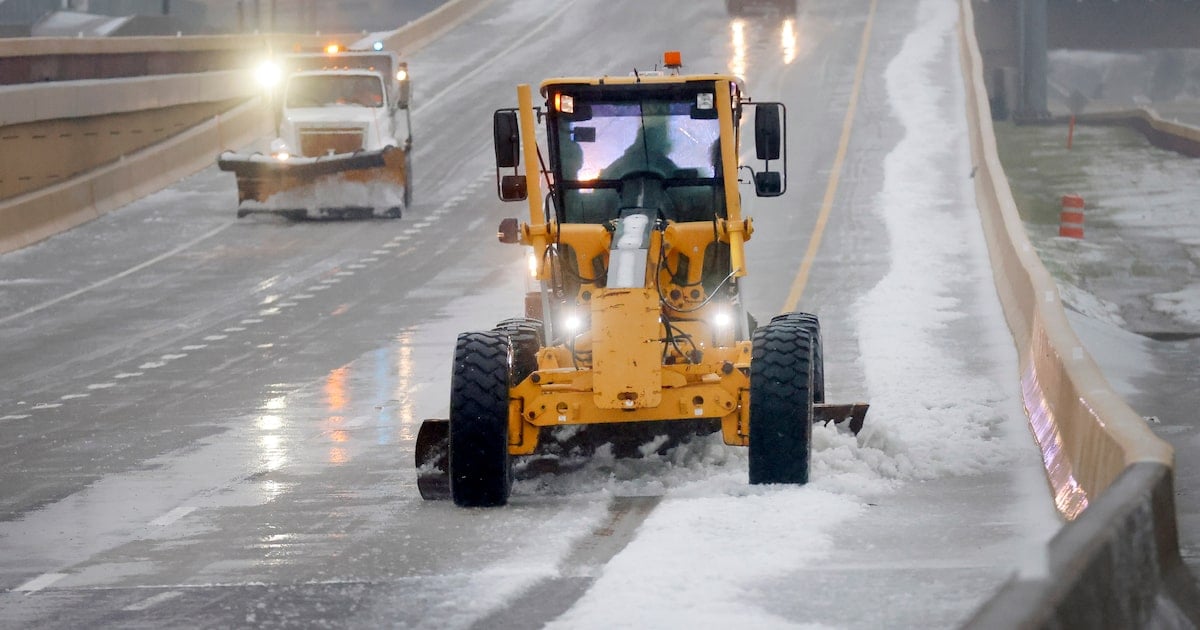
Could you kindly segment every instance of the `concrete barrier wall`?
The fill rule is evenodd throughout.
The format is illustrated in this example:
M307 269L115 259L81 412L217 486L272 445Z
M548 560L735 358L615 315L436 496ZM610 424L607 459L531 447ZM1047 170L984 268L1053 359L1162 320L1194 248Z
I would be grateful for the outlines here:
M1200 157L1200 128L1165 120L1152 110L1141 108L1134 110L1086 114L1079 117L1078 121L1085 124L1116 125L1128 126L1140 132L1155 146L1180 153L1192 157Z
M262 92L249 69L191 74L168 75L102 80L41 83L0 87L0 127L55 119L87 117L170 107L180 105L250 98Z
M77 118L61 118L0 128L0 201L63 181L107 164L171 137L233 108L248 99L226 99L221 101L180 104L170 107Z
M216 116L182 134L129 155L118 161L67 181L0 201L0 253L23 247L80 224L166 186L213 163L221 150L238 148L272 132L272 118L261 99L253 98L229 112ZM192 99L208 102L215 95L240 94L241 87L230 85L210 93L184 78L155 77L123 80L114 88L109 81L85 81L63 86L29 85L0 88L0 115L9 120L5 98L13 106L12 120L39 118L37 100L54 99L54 121L94 115L100 112L173 103L168 109L178 109ZM259 51L251 38L204 37L196 38L122 38L111 40L43 39L0 43L0 58L60 54L142 53L152 55L178 50L204 50L226 45ZM451 0L437 10L394 31L372 35L358 43L361 48L381 39L387 48L412 53L485 6L489 0ZM270 39L271 48L287 51L295 44L318 45L332 39L348 42L354 39L345 36ZM216 81L238 76L219 72ZM74 94L69 99L54 89ZM194 81L208 81L191 74ZM175 89L184 94L163 93Z
M209 166L222 150L238 148L270 132L273 124L272 118L260 99L253 99L167 140L127 156L120 160L71 180L0 202L0 253L23 247L90 220L163 188L205 166Z
M1173 450L1146 427L1144 420L1116 395L1069 325L1056 286L1027 237L997 152L970 0L961 0L961 45L977 196L999 295L1018 350L1023 398L1043 459L1057 508L1070 521L1048 546L1046 574L1016 576L966 624L970 627L1142 627L1167 620L1182 621L1181 626L1200 625L1200 601L1179 557L1172 486Z
M45 38L22 38L0 39L0 85L121 78L168 74L190 74L243 68L253 64L254 59L274 51L289 51L295 48L316 49L331 39L346 42L356 38L358 34L303 35L282 34L274 35L193 36L183 37Z
M414 21L381 37L372 36L356 42L356 47L363 48L369 47L374 41L381 41L386 49L395 51L403 55L411 53L435 39L445 32L488 4L491 0L450 0L442 6Z

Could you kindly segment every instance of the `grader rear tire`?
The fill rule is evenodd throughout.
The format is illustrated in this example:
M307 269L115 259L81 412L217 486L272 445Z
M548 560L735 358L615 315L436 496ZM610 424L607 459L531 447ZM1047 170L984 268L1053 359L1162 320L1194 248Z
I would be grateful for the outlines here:
M822 345L819 320L815 314L799 312L780 314L772 318L771 323L784 322L797 326L809 332L813 343L813 399L815 404L823 404L825 400L825 386Z
M542 321L530 318L511 318L499 322L493 330L507 335L513 348L513 379L512 386L518 385L538 368L537 354L544 344L544 331Z
M809 478L813 408L813 340L808 330L793 323L774 321L758 329L753 339L750 378L750 415L749 476L751 484L805 484Z
M499 331L462 333L458 338L452 380L450 415L449 463L451 494L455 504L464 507L488 507L505 505L509 497L512 479L511 461L508 451L508 394L512 348L507 336Z

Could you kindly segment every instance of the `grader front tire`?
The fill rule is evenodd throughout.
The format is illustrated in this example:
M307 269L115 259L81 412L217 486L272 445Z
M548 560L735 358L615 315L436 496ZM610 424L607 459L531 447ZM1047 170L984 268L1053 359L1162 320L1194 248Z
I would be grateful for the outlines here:
M753 340L750 379L750 418L749 475L751 484L805 484L809 478L813 408L813 340L809 330L789 322L773 322L756 330Z

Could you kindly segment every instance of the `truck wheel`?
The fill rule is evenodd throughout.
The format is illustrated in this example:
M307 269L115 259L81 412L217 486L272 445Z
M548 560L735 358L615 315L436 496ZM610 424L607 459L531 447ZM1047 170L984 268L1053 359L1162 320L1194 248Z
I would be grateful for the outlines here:
M514 386L520 383L538 368L537 354L544 344L544 334L542 321L530 318L511 318L498 323L493 330L505 334L509 339L513 349L513 381L510 386Z
M402 208L398 206L394 207L391 207L386 210L385 214L388 218L397 219L402 218Z
M814 403L822 405L825 401L825 384L823 364L823 355L819 319L815 314L797 312L778 315L772 318L772 323L783 322L798 326L810 333L813 343L813 395Z
M453 371L450 407L450 422L449 462L451 493L455 504L464 507L482 507L501 506L507 503L511 487L511 463L508 451L508 393L512 348L504 333L489 331L459 334Z
M810 333L802 327L786 322L773 322L758 329L754 337L750 373L750 418L749 479L751 484L785 483L790 484L803 484L808 482L811 453L811 438L813 410L813 345Z
M412 201L412 172L411 167L412 163L411 156L411 151L406 151L405 160L405 177L403 197L403 204L406 209L411 207Z

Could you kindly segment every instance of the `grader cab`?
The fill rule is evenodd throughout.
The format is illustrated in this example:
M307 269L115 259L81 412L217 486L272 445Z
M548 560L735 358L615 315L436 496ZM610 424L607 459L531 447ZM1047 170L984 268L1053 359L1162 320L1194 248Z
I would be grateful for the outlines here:
M809 478L811 425L816 421L846 422L857 433L867 405L825 405L820 330L816 315L786 313L759 327L746 311L739 287L747 273L743 249L753 232L752 221L742 214L738 174L746 173L757 196L778 196L786 192L785 107L780 103L751 101L734 75L681 75L678 52L665 55L666 72L635 72L631 77L555 78L541 83L542 103L535 107L530 85L518 86L518 108L497 111L493 117L498 191L501 200L528 202L528 220L507 219L500 223L499 241L530 246L536 289L526 295L525 316L502 321L491 330L459 335L452 377L449 419L425 420L416 447L419 490L426 499L450 495L459 506L495 506L507 503L513 478L513 459L545 451L564 427L572 437L590 432L618 443L660 432L668 437L720 431L726 444L749 447L750 483L804 484ZM761 167L739 166L740 122L754 108L754 145ZM546 151L537 147L537 123L545 123Z

